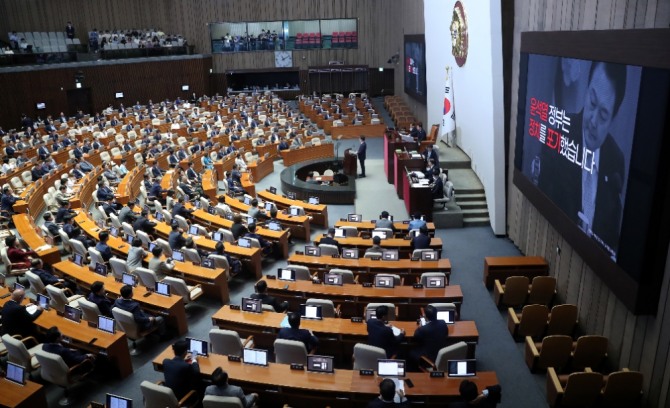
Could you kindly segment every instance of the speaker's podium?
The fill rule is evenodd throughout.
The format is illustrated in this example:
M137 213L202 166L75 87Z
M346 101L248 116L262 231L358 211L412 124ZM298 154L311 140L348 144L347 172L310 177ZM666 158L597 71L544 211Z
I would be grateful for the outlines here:
M352 176L356 177L357 173L357 156L351 153L351 148L345 149L343 160L343 171L345 175Z

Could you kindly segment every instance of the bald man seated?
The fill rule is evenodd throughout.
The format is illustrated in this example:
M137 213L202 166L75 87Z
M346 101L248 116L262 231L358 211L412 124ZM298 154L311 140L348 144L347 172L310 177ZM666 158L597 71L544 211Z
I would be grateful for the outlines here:
M19 335L23 337L31 336L35 336L37 332L34 322L40 315L43 310L38 304L35 312L31 314L26 310L26 306L21 304L25 297L25 291L22 289L16 289L11 296L11 300L6 303L2 309L1 313L3 334L15 335Z

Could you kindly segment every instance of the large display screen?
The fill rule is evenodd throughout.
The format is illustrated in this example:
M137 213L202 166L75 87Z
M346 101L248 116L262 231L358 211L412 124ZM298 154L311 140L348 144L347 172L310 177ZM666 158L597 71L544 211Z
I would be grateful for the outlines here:
M406 35L404 38L404 91L413 98L421 102L426 103L427 92L426 85L426 47L424 35Z
M647 53L638 51L641 34L616 32L607 36L595 33L523 33L520 60L514 183L595 273L636 313L655 313L670 239L669 182L669 162L661 160L670 151L668 110L670 94L670 70ZM621 49L611 50L605 46L598 46L598 41L612 42L615 34ZM573 35L585 40L588 51L566 45L574 43Z

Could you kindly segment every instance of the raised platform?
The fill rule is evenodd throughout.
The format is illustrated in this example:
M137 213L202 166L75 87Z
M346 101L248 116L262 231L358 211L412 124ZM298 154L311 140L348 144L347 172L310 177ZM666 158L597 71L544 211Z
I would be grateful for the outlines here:
M334 171L343 167L342 161L335 161L331 159L323 159L304 162L290 166L283 170L280 176L282 193L287 194L290 192L295 194L295 199L306 200L310 197L318 197L321 204L353 204L356 196L356 181L355 177L350 177L340 173L335 173L335 182L331 185L327 185L307 183L305 180L309 172L317 171L322 174L329 169Z

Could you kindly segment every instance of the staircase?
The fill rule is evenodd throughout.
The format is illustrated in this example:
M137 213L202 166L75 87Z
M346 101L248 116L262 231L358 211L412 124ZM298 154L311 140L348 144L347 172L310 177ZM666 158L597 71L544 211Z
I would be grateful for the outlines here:
M483 188L465 188L457 191L456 190L455 197L456 204L460 207L463 214L463 226L485 226L490 224L490 221L487 206L485 193Z

